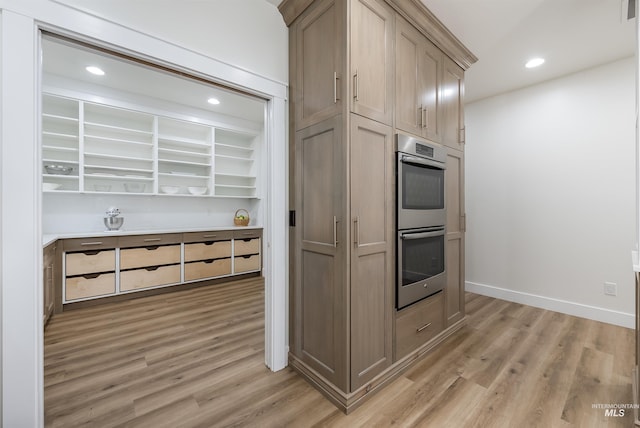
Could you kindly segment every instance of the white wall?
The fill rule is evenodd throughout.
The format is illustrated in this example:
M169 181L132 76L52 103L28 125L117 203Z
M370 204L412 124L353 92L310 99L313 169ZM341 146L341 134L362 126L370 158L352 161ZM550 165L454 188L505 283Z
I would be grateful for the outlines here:
M467 212L466 277L468 290L630 327L634 326L634 286L630 252L635 246L635 121L635 64L632 57L541 84L469 104L465 109L467 134L466 161L466 208ZM604 296L604 281L617 283L617 297Z
M288 31L277 8L265 0L130 0L57 0L57 2L76 7L100 17L164 40L257 74L285 84L288 82Z
M218 60L216 53L200 54L190 48L168 43L138 31L139 25L128 28L95 15L81 13L52 0L0 0L0 150L2 154L0 172L0 252L3 261L0 267L2 347L2 425L9 427L37 427L43 425L42 312L42 273L40 160L38 145L39 112L38 55L38 30L41 26L119 49L128 49L143 56L214 79L261 94L270 99L267 126L268 188L266 193L264 274L266 278L265 293L267 365L277 371L286 365L287 234L286 217L287 160L286 137L286 84L286 71L276 80L242 68L230 66ZM268 4L263 9L261 0L225 1L227 9L257 20L272 16L266 35L262 31L263 27L245 27L245 21L230 24L241 26L250 38L273 37L284 42L271 45L265 55L276 58L287 54L286 27L274 7ZM205 39L223 38L233 45L227 34L212 25L196 35ZM240 44L229 49L237 49L236 54L254 64L255 49ZM152 23L156 18L151 7L143 20ZM179 30L189 33L194 29L185 24ZM184 14L183 2L173 1ZM129 6L134 2L125 2L122 7Z

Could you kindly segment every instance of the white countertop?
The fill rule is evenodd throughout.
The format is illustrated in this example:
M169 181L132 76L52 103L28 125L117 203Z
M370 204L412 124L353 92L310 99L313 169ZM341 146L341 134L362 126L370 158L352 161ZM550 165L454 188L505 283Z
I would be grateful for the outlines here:
M42 236L42 244L44 248L51 243L59 239L81 238L96 237L118 236L135 235L155 234L176 233L201 232L206 231L233 230L249 230L262 229L262 226L221 226L217 227L184 228L160 229L133 230L123 229L115 231L74 232L54 234L46 234Z

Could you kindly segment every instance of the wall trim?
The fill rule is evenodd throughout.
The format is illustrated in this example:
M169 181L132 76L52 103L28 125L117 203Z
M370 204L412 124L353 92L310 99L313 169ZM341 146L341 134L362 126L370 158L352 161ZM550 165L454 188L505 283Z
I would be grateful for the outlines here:
M517 291L484 284L467 281L465 283L466 291L490 297L553 311L579 317L612 324L631 329L635 328L635 315L630 313L626 313L564 300Z

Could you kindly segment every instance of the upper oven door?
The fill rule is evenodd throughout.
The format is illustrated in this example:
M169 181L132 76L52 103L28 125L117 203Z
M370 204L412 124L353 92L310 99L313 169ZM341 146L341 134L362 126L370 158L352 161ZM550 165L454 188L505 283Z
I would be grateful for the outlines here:
M397 179L397 187L398 229L405 229L445 225L445 171L444 164L420 157L398 152L397 167L398 174Z

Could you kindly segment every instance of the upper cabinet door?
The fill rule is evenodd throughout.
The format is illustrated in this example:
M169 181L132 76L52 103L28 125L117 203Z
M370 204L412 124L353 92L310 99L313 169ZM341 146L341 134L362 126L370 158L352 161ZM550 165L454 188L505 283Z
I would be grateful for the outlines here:
M391 126L392 117L393 89L393 55L394 13L389 7L376 0L351 0L351 62L350 66L351 76L351 111L358 114Z
M398 17L396 23L396 106L395 115L397 128L416 135L424 137L436 142L441 142L441 130L442 110L441 103L442 61L443 53L421 33L402 18Z
M324 0L291 29L295 32L296 48L295 56L296 66L296 84L294 88L294 100L296 116L295 129L299 130L330 117L341 112L342 102L344 95L344 50L341 46L344 42L343 24L344 20L343 5L342 0Z
M443 144L455 149L460 150L464 150L465 135L463 109L464 81L464 71L460 67L447 57L444 57L444 72L442 89L443 113Z
M443 53L434 45L425 39L421 52L419 65L420 97L420 106L422 110L422 115L421 119L422 127L422 136L436 142L441 142L441 124L442 116L441 99L442 65Z
M396 21L396 55L395 62L396 66L395 123L396 128L417 135L422 135L422 111L420 107L420 88L422 84L419 78L419 65L423 40L423 36L412 26L402 18L398 17Z

